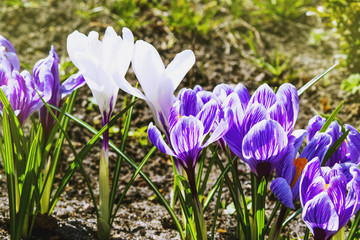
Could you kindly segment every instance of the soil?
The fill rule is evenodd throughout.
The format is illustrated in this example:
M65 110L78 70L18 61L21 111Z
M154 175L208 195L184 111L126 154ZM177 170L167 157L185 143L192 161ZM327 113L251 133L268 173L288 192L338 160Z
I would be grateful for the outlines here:
M235 84L241 81L252 93L262 82L271 80L270 74L259 70L239 55L239 51L233 46L226 27L220 27L206 37L175 34L175 45L168 47L169 31L160 18L155 15L151 9L146 9L147 19L151 24L133 31L137 39L144 39L156 47L166 64L179 52L185 49L192 49L196 56L196 64L178 88L191 87L198 84L209 90L219 83ZM117 25L114 19L106 14L91 18L86 18L78 14L83 2L69 0L59 1L49 0L25 7L3 7L0 11L0 34L5 36L14 46L24 67L30 69L36 61L47 56L52 43L60 56L66 56L66 38L72 31L77 30L86 34L93 30L102 33L108 25L112 25L120 33L121 27ZM333 56L339 50L335 39L315 48L307 44L311 29L316 24L313 18L301 23L268 23L262 26L261 37L265 53L271 53L278 46L280 51L294 56L292 69L296 71L296 78L291 81L298 88L323 71L333 65ZM112 239L179 239L178 233L169 215L142 178L138 176L121 205L111 231ZM96 219L95 210L82 175L78 171L73 177L58 203L52 215L57 223L52 231L35 227L32 239L96 239ZM342 121L360 128L360 98L341 91L341 81L347 76L347 72L337 68L329 73L325 78L309 89L300 98L300 112L296 128L304 128L311 117L317 113L330 114L342 100L346 102L338 117ZM167 156L157 151L143 168L143 172L147 174L169 202L173 178L172 167ZM74 109L74 115L98 129L101 129L101 118L97 108L89 109L90 90L85 86L80 89ZM0 183L0 239L9 239L9 216L5 174L1 166ZM217 223L216 239L236 239L236 220L234 215L228 215L221 207ZM83 161L84 169L90 177L96 197L98 194L98 163L100 155L101 142L97 144ZM152 115L145 102L139 100L135 106L131 130L146 126L152 121ZM71 122L69 135L78 151L90 140L93 135ZM131 138L124 151L139 164L152 145L141 146L136 139ZM283 232L294 238L303 236L306 227L298 217ZM57 178L58 180L74 158L69 148L65 145ZM124 163L119 184L119 196L134 172L130 166ZM250 190L249 171L245 165L240 163L239 171L243 173L242 180L246 192ZM211 226L215 203L213 202L205 215L208 226ZM214 184L221 171L214 169L211 175L208 186ZM269 200L267 204L267 215L274 206L275 199L269 190ZM125 94L120 91L115 112L120 111ZM110 153L110 175L115 165L116 154ZM231 203L227 188L224 187L223 198L227 204ZM135 86L136 80L130 68L127 79ZM237 44L247 52L246 42L238 39ZM240 23L237 30L241 32L247 32L247 26ZM110 137L116 144L120 143L119 133Z

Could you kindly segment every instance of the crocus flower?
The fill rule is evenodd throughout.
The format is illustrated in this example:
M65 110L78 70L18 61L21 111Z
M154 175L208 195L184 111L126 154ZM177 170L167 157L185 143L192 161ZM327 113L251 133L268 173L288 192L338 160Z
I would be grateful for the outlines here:
M139 82L144 92L144 96L141 92L138 96L134 91L132 94L137 96L146 100L153 114L155 125L164 133L168 136L169 135L168 131L169 125L168 120L170 113L170 109L175 101L174 92L186 74L195 63L195 58L194 53L190 50L185 50L175 56L175 57L165 69L165 67L157 50L150 44L140 40L135 43L134 55L132 61L132 67Z
M40 109L43 104L40 98L35 89L36 89L31 75L28 71L24 71L20 73L15 70L10 73L6 73L6 71L0 68L0 86L4 93L7 97L11 106L21 125L25 124L25 120L35 112ZM4 105L0 104L0 110L2 114L3 106Z
M313 158L306 166L300 181L300 198L303 209L302 216L304 221L314 236L314 240L327 240L332 238L348 221L359 209L360 205L360 197L358 193L360 192L360 171L356 164L348 163L344 166L337 163L332 167L321 167L321 162L319 158Z
M100 42L98 33L93 31L87 36L76 31L69 35L67 41L67 48L70 59L79 70L84 77L87 84L91 90L101 112L104 125L108 123L114 108L119 88L115 82L126 82L125 75L128 69L132 55L134 40L133 36L130 30L126 28L123 28L123 38L117 35L112 27L108 27L102 40ZM104 142L107 142L107 136L104 136ZM103 147L108 148L107 143Z
M67 47L70 58L74 64L79 70L84 77L100 109L102 117L103 125L106 125L109 121L115 105L119 87L125 91L136 92L141 93L137 90L132 88L129 83L125 80L125 75L127 71L132 57L134 41L133 35L129 29L123 27L123 38L117 35L112 27L108 27L102 40L100 42L98 33L91 31L88 36L76 31L69 35L67 41ZM101 154L99 172L99 195L100 215L98 221L98 236L101 240L110 238L110 215L109 196L110 192L109 185L108 152L108 142L109 132L107 129L103 135L103 147Z
M216 102L215 101L211 101L204 105L196 115L180 115L177 113L196 111L195 104L192 104L186 108L182 107L179 100L172 107L168 122L170 123L169 134L170 148L164 141L158 128L151 123L148 128L149 139L155 146L163 152L179 159L182 167L187 171L193 171L198 157L202 149L223 136L228 129L231 122L231 112L229 111L226 118L219 124L217 128L206 141L204 141L215 123L216 116L220 111Z
M296 121L299 109L297 91L293 85L289 84L285 84L281 85L276 94L266 83L254 92L250 99L248 97L248 92L243 89L236 93L231 93L227 99L228 105L234 112L234 123L225 136L225 139L231 151L241 158L250 168L253 173L260 179L264 177L268 179L272 171L277 165L292 149L288 145L290 136Z
M60 80L58 67L59 63L59 59L57 54L53 46L51 46L51 49L47 58L41 60L36 63L33 69L33 76L35 85L37 89L42 95L43 99L48 103L58 107L60 104L60 99L66 96L76 89L84 85L85 81L83 77L80 73L75 74L71 76L60 85ZM44 130L44 135L47 139L55 123L54 119L53 119L45 106L40 108L39 114L40 116L40 121ZM54 113L57 115L57 112Z
M326 163L325 165L330 167L337 163L346 163L344 162L360 163L360 134L355 128L350 125L345 124L345 130L349 130L349 134L346 139L339 147ZM308 141L311 141L312 137L320 130L325 123L326 119L319 116L315 116L309 121L308 128L309 135L308 137ZM337 121L333 121L325 132L332 138L332 143L334 143L343 135L342 128Z
M197 239L206 239L206 225L203 216L201 204L197 193L195 177L195 166L202 149L222 137L231 125L232 113L230 109L225 116L223 121L219 123L215 131L211 132L216 118L220 111L219 107L216 101L212 100L207 103L198 111L198 105L194 102L188 101L189 105L181 104L181 100L177 100L170 111L170 115L168 120L169 124L169 142L170 148L165 142L159 129L151 123L148 128L148 133L150 141L161 151L178 159L180 163L187 175L195 207L194 211L198 213L194 215L198 217L199 227L202 231L198 235ZM188 94L184 93L184 97L193 97L192 91ZM185 113L191 115L182 115L178 113ZM190 114L197 112L195 116Z
M11 43L6 39L0 35L0 86L3 91L7 97L21 125L23 125L26 119L41 107L42 103L40 98L36 92L34 83L31 76L29 72L25 71L19 73L20 67L20 63L15 50ZM0 104L1 115L3 110L3 105Z

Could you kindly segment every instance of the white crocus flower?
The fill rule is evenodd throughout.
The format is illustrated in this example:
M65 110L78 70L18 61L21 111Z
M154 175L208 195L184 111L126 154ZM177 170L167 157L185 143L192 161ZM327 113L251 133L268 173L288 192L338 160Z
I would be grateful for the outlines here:
M186 74L195 63L195 54L190 50L185 50L175 56L171 63L165 68L164 64L157 50L150 44L141 40L136 41L132 62L132 67L139 82L144 92L145 96L143 97L147 102L153 114L156 125L165 133L167 133L168 125L168 118L170 113L170 109L175 100L174 92Z
M114 108L118 92L119 87L128 92L130 91L126 88L132 88L129 83L125 80L125 75L129 67L132 56L134 44L134 36L128 28L122 28L123 38L117 35L112 27L108 27L101 42L99 39L99 34L93 31L87 36L76 31L69 35L67 41L67 49L71 60L83 75L88 85L91 90L96 101L99 106L101 113L105 121L109 121L111 113Z
M76 31L69 35L67 41L67 49L71 60L83 76L91 91L100 109L102 115L103 125L109 122L116 100L119 88L130 93L134 93L138 96L142 97L141 92L130 85L125 79L125 75L129 67L133 52L134 44L134 39L133 35L129 29L123 27L123 38L117 35L112 27L108 27L102 40L100 42L98 33L91 31L88 36ZM103 134L103 148L101 152L101 156L99 168L99 205L100 209L98 221L98 235L99 239L110 239L110 222L111 208L109 205L109 193L110 195L109 182L108 153L108 142L109 132L107 129Z

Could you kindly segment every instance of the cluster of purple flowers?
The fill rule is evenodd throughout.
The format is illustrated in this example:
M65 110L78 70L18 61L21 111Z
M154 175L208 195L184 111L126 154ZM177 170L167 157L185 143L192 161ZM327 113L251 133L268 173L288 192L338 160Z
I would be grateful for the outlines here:
M360 181L359 174L360 156L360 134L353 126L345 125L344 132L349 131L348 136L326 163L324 168L320 165L330 147L342 136L343 132L337 121L333 121L325 132L319 132L327 120L319 116L312 117L306 130L294 130L299 111L299 102L296 88L290 84L284 84L280 86L276 93L266 84L259 87L251 96L246 88L241 83L235 87L225 84L220 84L214 88L213 92L203 90L199 85L192 89L181 89L171 108L168 120L169 127L163 130L168 144L163 139L159 130L151 123L148 128L150 141L163 152L174 157L187 174L193 175L196 162L202 149L217 140L223 149L227 145L233 154L237 155L259 179L264 177L270 181L273 170L276 169L276 177L272 182L270 188L278 199L286 206L294 209L294 202L300 198L303 209L303 219L316 239L328 239L344 226L351 216L357 212L360 206ZM305 139L307 139L307 145L300 151Z
M80 73L71 76L60 85L59 69L59 58L52 45L48 58L39 60L35 65L33 69L33 76L28 71L24 70L20 73L20 62L16 52L12 44L0 34L0 86L7 97L21 125L24 125L26 119L31 116L34 112L39 111L40 118L44 131L44 135L48 137L55 122L43 104L40 96L48 103L59 107L61 98L67 95L76 89L84 85L85 81ZM1 114L3 105L0 104Z

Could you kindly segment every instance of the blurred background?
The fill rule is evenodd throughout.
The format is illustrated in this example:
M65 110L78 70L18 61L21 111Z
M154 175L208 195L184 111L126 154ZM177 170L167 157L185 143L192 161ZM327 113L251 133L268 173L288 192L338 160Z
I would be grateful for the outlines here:
M275 87L285 82L291 82L299 88L314 77L338 61L340 65L307 93L303 102L309 108L304 110L305 116L319 113L328 114L344 99L346 103L340 119L359 127L360 107L359 101L360 79L360 2L344 0L321 1L305 0L210 0L206 1L172 0L168 1L162 0L65 0L61 1L51 0L1 0L0 5L0 33L12 42L19 55L23 69L31 70L36 61L45 57L50 49L50 45L54 45L61 59L62 73L63 80L74 70L67 56L66 47L66 38L72 31L77 30L86 34L93 30L103 34L107 26L113 26L120 35L124 25L132 30L136 39L143 39L153 44L159 51L165 62L169 62L175 54L185 49L193 49L197 58L196 64L181 86L192 87L197 84L211 90L215 85L223 82L235 84L241 82L252 90L265 82ZM129 77L130 81L134 80L130 70ZM307 117L300 126L306 125Z

